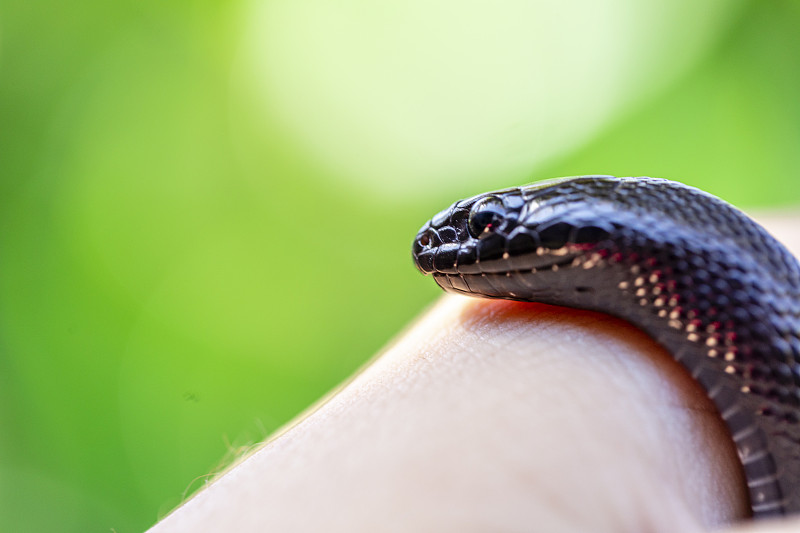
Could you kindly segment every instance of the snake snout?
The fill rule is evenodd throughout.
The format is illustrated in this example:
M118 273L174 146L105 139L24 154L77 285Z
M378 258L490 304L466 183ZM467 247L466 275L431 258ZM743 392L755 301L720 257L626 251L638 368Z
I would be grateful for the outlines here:
M455 205L452 205L434 216L420 229L415 238L412 247L412 254L416 267L425 275L452 269L455 261L455 253L461 244L462 236L466 234L466 211Z

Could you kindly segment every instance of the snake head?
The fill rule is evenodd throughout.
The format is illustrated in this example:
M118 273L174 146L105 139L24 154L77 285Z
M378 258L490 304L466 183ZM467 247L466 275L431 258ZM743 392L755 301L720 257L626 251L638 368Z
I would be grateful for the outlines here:
M483 258L484 264L501 256L505 247L501 241L518 219L522 208L521 196L510 190L496 193L488 193L454 203L448 208L437 214L420 229L414 242L412 253L418 269L426 274L443 273L457 273L459 269L479 264Z
M420 229L413 244L412 252L417 268L425 274L431 274L440 286L447 291L492 297L516 297L520 299L542 299L546 292L554 290L565 276L554 278L549 274L562 270L584 266L607 240L616 227L605 215L603 204L594 199L590 205L585 194L569 193L583 182L596 184L598 180L606 180L610 188L616 183L608 178L592 177L587 178L550 180L529 186L486 193L455 203L435 216ZM520 285L520 280L527 281L527 288Z

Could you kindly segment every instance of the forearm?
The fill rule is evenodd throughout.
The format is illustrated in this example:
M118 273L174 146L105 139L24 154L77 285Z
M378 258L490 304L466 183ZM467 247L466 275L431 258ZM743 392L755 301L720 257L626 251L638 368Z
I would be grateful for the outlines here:
M180 524L188 531L258 528L268 530L408 530L522 529L533 520L557 528L600 531L687 531L697 524L718 524L746 514L747 501L735 452L720 420L701 389L654 342L626 323L598 314L552 307L449 297L442 300L354 381L310 415L196 497L161 525L173 532ZM241 513L255 507L259 513Z
M650 338L626 323L604 315L549 306L448 297L442 299L348 385L161 522L153 531L276 530L379 531L682 531L715 528L746 515L748 507L745 485L730 437L703 390ZM794 225L778 223L775 227L791 248Z

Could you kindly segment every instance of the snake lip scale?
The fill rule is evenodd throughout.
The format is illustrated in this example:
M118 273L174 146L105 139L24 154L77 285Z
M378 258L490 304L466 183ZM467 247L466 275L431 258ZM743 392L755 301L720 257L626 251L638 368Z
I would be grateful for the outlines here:
M756 518L800 512L800 264L782 245L740 210L703 191L670 180L641 177L584 176L558 179L483 194L454 203L425 224L414 239L412 254L417 268L448 292L481 297L532 301L605 312L627 320L650 335L692 374L714 403L734 440L747 482L752 512Z

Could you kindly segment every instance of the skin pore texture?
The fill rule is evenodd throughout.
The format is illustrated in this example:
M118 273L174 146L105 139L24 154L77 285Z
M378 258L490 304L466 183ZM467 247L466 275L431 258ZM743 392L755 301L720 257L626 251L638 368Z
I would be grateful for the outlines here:
M736 530L725 526L746 517L749 509L743 476L732 442L716 410L699 385L651 339L628 323L602 314L543 305L447 296L437 302L352 380L155 526L153 532L256 531L592 531L597 532L798 531L800 521L742 524ZM800 252L799 216L761 217L759 220L795 253Z

